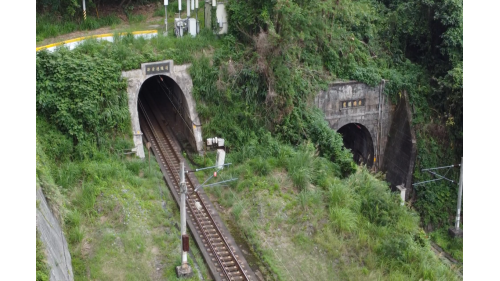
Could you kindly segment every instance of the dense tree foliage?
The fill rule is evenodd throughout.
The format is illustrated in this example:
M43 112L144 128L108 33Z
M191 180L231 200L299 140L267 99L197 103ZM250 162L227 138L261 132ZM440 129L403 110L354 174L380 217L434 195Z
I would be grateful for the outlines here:
M310 1L262 0L239 1L232 0L228 5L231 33L241 41L252 47L246 59L261 76L267 88L266 104L274 131L290 140L297 140L308 135L310 124L305 104L310 101L311 95L326 83L335 79L354 79L374 86L385 80L385 90L395 103L403 92L408 92L414 111L414 124L418 129L419 153L416 169L458 162L462 153L463 93L463 56L462 23L463 5L461 0L386 0L382 1L368 0L351 1L343 0ZM454 191L448 187L431 184L418 195L420 212L425 222L446 223ZM417 181L426 177L417 172L415 176ZM290 128L298 129L290 133Z

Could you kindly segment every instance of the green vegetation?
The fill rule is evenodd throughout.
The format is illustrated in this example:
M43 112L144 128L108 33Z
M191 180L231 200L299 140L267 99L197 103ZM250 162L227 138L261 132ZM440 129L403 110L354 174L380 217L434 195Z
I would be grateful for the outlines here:
M430 179L430 175L419 173L420 169L459 163L462 152L462 99L463 93L462 19L463 9L461 0L403 1L374 1L370 0L352 1L267 1L253 0L249 1L231 1L228 6L231 34L236 42L241 42L240 55L235 55L234 47L230 56L238 70L252 69L255 77L251 89L258 89L261 103L254 107L260 109L256 115L265 119L263 123L282 140L295 144L304 139L312 140L319 148L320 154L325 155L325 149L310 131L312 121L309 106L313 95L328 82L337 79L347 80L352 79L374 85L385 79L385 93L396 103L403 92L408 93L411 105L414 110L413 117L418 144L418 156L415 169L415 181ZM437 227L451 224L450 220L456 200L457 187L441 182L436 182L417 189L415 206L425 225ZM214 65L221 66L231 60L214 57ZM341 168L344 175L349 173L346 165L334 160ZM458 170L447 175L458 180ZM226 82L225 76L220 72L218 79ZM321 130L315 130L322 137L325 133ZM333 153L333 159L342 160ZM329 137L324 139L331 140L336 138Z
M178 231L172 227L178 215L168 193L157 189L161 176L156 164L150 173L145 162L123 157L123 152L132 147L126 101L120 71L140 68L140 63L171 59L177 64L192 63L193 90L204 135L225 137L228 161L235 166L223 171L221 179L235 177L240 179L226 187L211 188L207 191L222 207L221 216L234 224L262 262L260 271L271 279L316 279L453 280L460 279L431 252L427 236L419 226L447 227L456 205L456 188L443 182L418 187L412 207L400 206L398 197L390 193L382 177L354 164L350 152L343 148L341 136L329 128L321 113L311 105L314 95L335 79L355 79L374 86L385 79L386 93L395 103L404 91L409 94L418 141L415 181L429 179L419 168L447 165L458 162L462 151L462 2L454 0L410 1L335 0L317 1L231 1L227 5L231 34L218 38L205 29L197 38L156 37L150 40L116 36L114 43L89 40L71 52L63 48L52 54L41 52L37 54L37 182L62 220L71 249L75 279L108 279L116 274L127 280L152 275L159 260L165 268L161 276L174 279L174 266L178 264ZM446 239L441 229L430 236L461 262L462 241ZM197 165L209 166L214 156L210 154L205 158L193 157ZM167 202L167 211L162 209L161 200ZM201 179L209 174L195 173ZM457 178L457 170L448 175Z
M430 234L430 239L434 242L453 258L459 262L463 263L463 238L452 238L448 233L448 228L444 227L437 230ZM460 225L460 227L463 231L463 225Z
M68 134L79 147L84 146L89 142L102 143L106 133L116 128L120 132L128 132L130 120L127 104L126 85L120 75L120 65L102 56L89 56L85 54L78 54L67 51L54 54L42 52L37 56L37 113L48 118L51 123L56 124L60 131Z
M98 29L104 27L109 27L115 32L130 32L140 30L151 29L151 25L160 25L159 32L164 32L164 24L165 10L163 5L163 1L128 1L128 4L120 7L111 3L102 3L97 0L98 8L95 1L87 0L87 17L84 21L81 7L81 2L65 1L57 1L57 3L51 0L37 0L36 29L36 42L38 43L46 39L78 31L88 31ZM174 20L178 11L178 5L177 1L171 2L168 6L168 19L169 33L173 35L173 26ZM204 23L203 3L201 3L198 13L198 19L203 27ZM106 15L100 15L99 10L105 6ZM191 16L195 17L195 12L193 11ZM183 16L186 12L184 7Z
M37 116L37 178L51 205L57 208L70 249L75 280L102 279L100 280L122 279L165 278L169 280L176 280L175 266L180 263L179 244L180 231L174 227L179 219L177 206L163 182L161 173L157 164L153 159L150 170L147 162L127 157L123 154L133 146L131 142L126 136L116 135L102 143L100 147L93 143L88 143L80 150L79 145L73 146L70 136L63 134L52 124L42 117ZM192 248L195 260L190 257L189 262L193 265L195 261L201 269L201 274L207 278L208 274L197 248ZM57 202L52 195L56 191L60 198Z
M206 189L225 220L237 226L241 234L264 264L258 269L272 280L334 280L343 279L364 280L368 279L387 280L459 280L458 276L432 253L428 237L419 226L419 217L415 212L400 204L400 197L390 192L386 183L377 179L364 168L360 168L353 174L343 179L337 177L335 167L326 159L320 156L312 144L301 145L296 149L284 144L278 144L275 151L264 158L267 149L257 149L253 151L255 156L241 161L244 151L227 154L227 162L238 163L219 172L220 181L235 177L239 180L224 187L214 187ZM214 153L209 153L206 158L196 157L194 161L201 166L209 166L215 157ZM202 180L212 173L208 170L195 174ZM301 180L306 168L309 172L305 180ZM264 174L261 167L267 167Z
M70 19L58 18L54 19L54 15L50 14L37 14L36 19L36 42L38 42L48 38L77 31L98 29L98 28L106 26L114 26L120 24L121 20L115 15L110 15L97 18L93 16L88 16L86 21L74 21Z
M156 162L152 161L150 170L148 163L141 160L125 157L133 146L131 141L130 122L124 82L120 77L121 69L126 67L127 60L119 60L115 55L105 56L106 53L133 44L138 47L150 46L151 41L137 40L126 36L116 44L101 44L94 41L87 42L73 52L63 48L53 53L42 51L37 54L37 184L42 188L55 214L61 222L70 248L75 280L102 279L176 279L175 266L180 265L179 244L179 231L175 226L180 217L176 205L162 181L162 175ZM192 248L193 258L188 258L191 264L197 263L203 276L208 277L208 272L196 248ZM130 46L126 52L139 51ZM137 59L138 55L128 57L132 60ZM147 52L142 52L142 57L147 56ZM158 45L165 44L156 39ZM187 39L184 44L191 42Z
M39 237L39 233L37 229L36 236L36 281L47 281L49 280L50 270L46 260L45 248Z

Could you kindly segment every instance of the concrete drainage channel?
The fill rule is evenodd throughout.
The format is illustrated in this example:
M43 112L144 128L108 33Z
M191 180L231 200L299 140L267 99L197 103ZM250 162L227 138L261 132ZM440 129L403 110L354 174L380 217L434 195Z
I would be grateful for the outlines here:
M432 249L435 253L442 261L442 262L446 264L452 268L455 266L460 268L461 269L456 271L458 275L463 278L463 264L454 259L454 258L443 250L443 249L433 242L431 242L431 247Z

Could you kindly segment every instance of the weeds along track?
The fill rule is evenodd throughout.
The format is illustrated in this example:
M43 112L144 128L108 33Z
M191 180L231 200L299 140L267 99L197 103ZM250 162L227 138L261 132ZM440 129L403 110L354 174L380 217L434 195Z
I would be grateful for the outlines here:
M195 177L189 173L185 176L188 193L186 205L187 223L194 237L215 280L247 280L258 281L249 266L228 230L224 225L205 193L201 190L194 194L194 188L200 184ZM175 140L166 120L153 101L147 99L143 101L139 100L140 125L145 137L149 142L171 191L179 206L180 204L180 180L179 176L180 162L185 161L182 156L180 146ZM196 208L195 202L201 203L201 209Z

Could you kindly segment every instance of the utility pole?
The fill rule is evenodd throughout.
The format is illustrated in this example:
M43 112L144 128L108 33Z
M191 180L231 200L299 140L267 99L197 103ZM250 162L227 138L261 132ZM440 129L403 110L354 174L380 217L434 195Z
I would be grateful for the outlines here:
M86 19L86 7L85 0L83 0L83 15L85 21Z
M182 4L181 0L178 0L178 4L179 16L179 20L181 18L181 14Z
M226 180L211 184L205 185L207 181L214 177L217 177L217 172L221 170L225 166L232 164L230 163L224 164L225 154L220 155L218 150L218 154L216 166L197 169L194 171L189 171L185 170L184 162L180 163L179 179L180 185L180 209L181 231L181 241L182 247L181 266L176 267L177 276L180 278L188 278L193 275L193 271L187 261L187 253L189 250L189 237L186 232L186 206L187 186L185 180L185 174L189 172L195 172L203 170L217 168L217 171L200 185L195 188L193 192L197 192L199 188L214 186L224 183L227 183L238 179L236 178ZM219 138L206 139L208 144L220 147L224 145L224 139ZM194 204L199 211L201 208L201 204L198 201Z
M185 181L185 177L184 162L180 162L180 190L181 195L180 202L180 208L181 230L181 235L182 253L181 266L176 266L177 275L179 278L182 277L188 278L188 277L192 276L193 272L191 267L187 262L187 253L189 250L189 237L186 232L186 201L187 187Z
M165 12L165 25L166 27L164 35L167 36L168 34L168 21L167 17L168 9L167 11L168 4L168 0L164 0Z
M460 173L459 186L457 204L457 212L454 229L452 228L449 229L449 233L454 237L463 237L463 232L459 227L460 222L461 204L462 199L463 183L463 157L461 158Z
M458 185L459 190L458 191L457 213L455 222L455 226L448 229L449 235L456 237L463 237L463 232L459 228L461 207L463 184L463 156L461 159L461 164L456 164L447 166L423 169L420 171L429 173L433 175L437 178L420 182L418 182L411 185L415 186L420 185L441 180L446 180L455 184L458 183L457 182L446 177L447 174L451 168L460 167L460 177ZM444 175L438 174L435 170L448 169Z
M198 14L199 3L199 0L195 0L196 16L196 32L198 35L199 31L199 27Z

